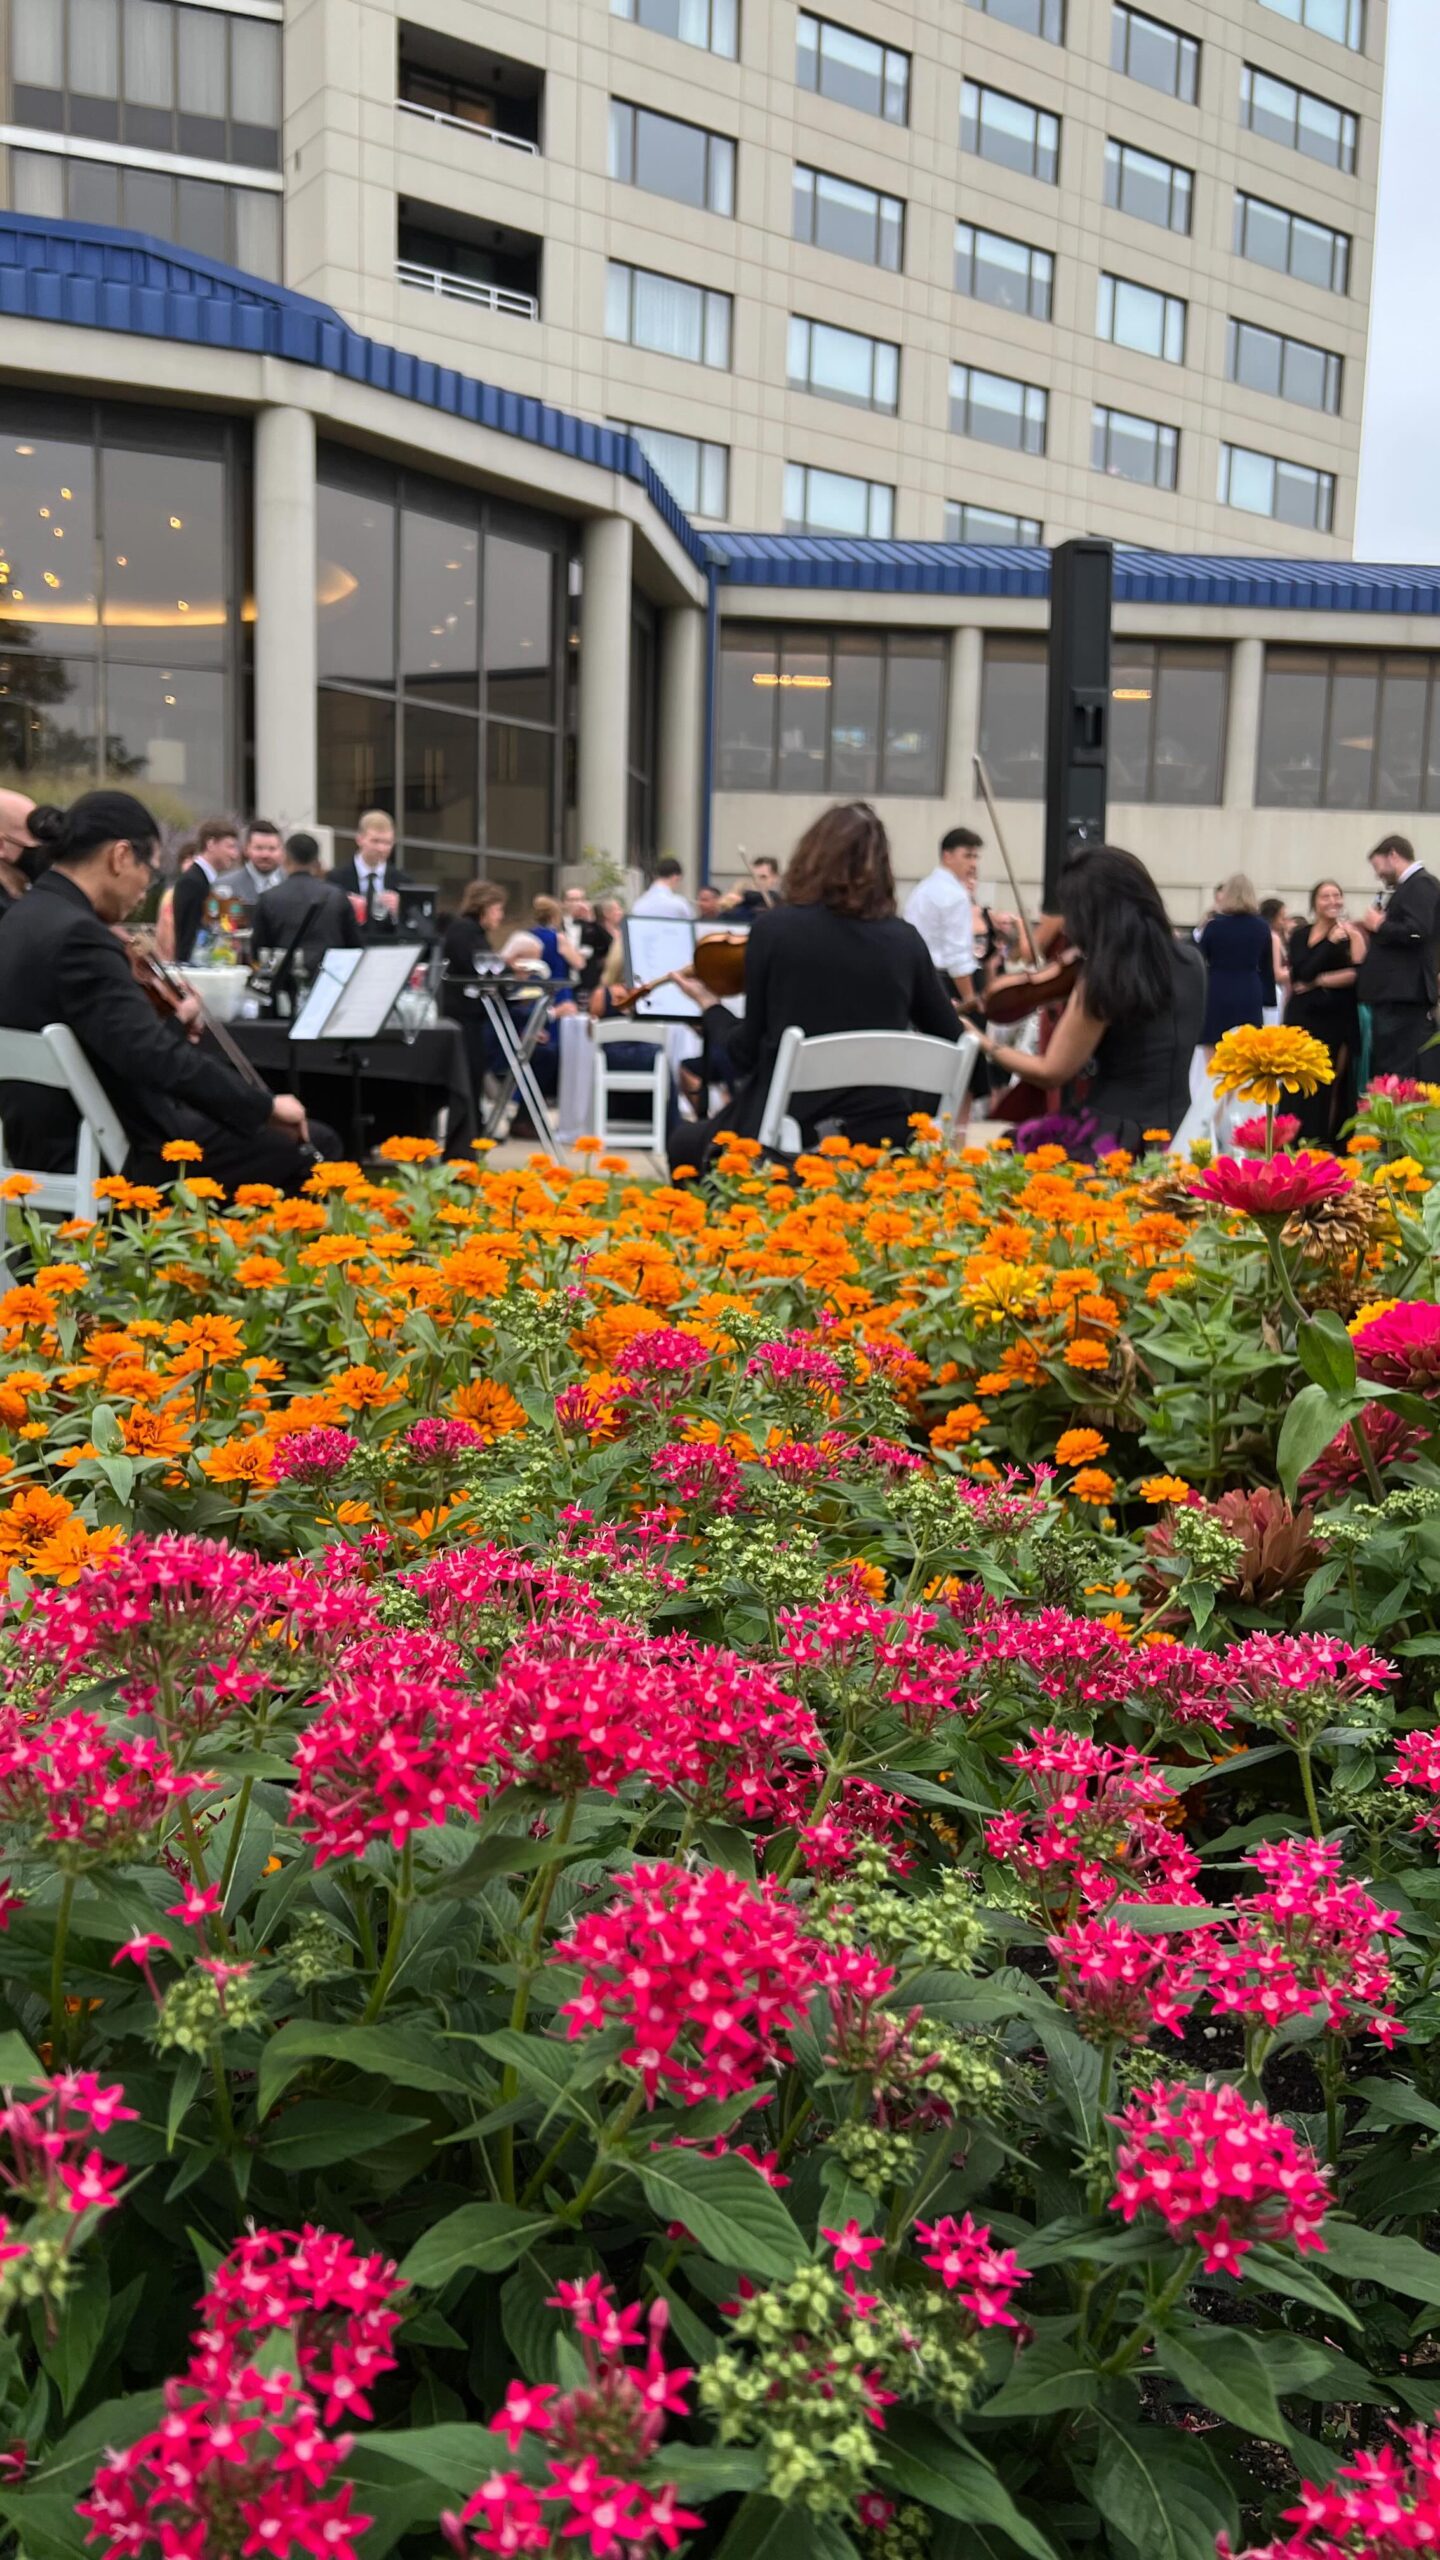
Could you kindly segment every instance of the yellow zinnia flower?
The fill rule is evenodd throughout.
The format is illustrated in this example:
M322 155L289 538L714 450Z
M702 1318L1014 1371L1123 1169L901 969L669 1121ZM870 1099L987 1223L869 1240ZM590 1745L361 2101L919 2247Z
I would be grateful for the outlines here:
M1232 1095L1273 1106L1287 1093L1309 1094L1334 1080L1334 1065L1326 1046L1307 1032L1282 1024L1262 1026L1241 1025L1225 1033L1213 1051L1210 1072L1215 1094L1221 1097Z

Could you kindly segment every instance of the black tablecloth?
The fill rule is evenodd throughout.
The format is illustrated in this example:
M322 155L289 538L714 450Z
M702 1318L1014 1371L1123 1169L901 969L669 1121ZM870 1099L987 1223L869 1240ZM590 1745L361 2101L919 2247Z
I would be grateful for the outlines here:
M456 1156L467 1155L479 1130L464 1038L457 1023L444 1022L411 1035L385 1033L364 1041L292 1043L284 1022L236 1021L229 1026L235 1040L274 1091L294 1091L314 1115L340 1132L346 1148L363 1154L391 1135L436 1135L435 1124L440 1111L448 1113L445 1152ZM363 1130L355 1128L357 1076Z

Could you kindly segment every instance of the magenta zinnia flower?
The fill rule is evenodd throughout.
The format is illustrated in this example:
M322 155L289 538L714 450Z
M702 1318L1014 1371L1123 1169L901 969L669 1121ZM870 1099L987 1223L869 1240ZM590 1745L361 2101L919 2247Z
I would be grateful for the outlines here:
M1414 1301L1402 1303L1361 1327L1353 1336L1360 1374L1372 1382L1429 1393L1440 1391L1440 1303Z
M1193 1195L1216 1205L1252 1216L1285 1219L1343 1195L1354 1187L1353 1180L1333 1157L1302 1154L1255 1161L1222 1158L1188 1186Z
M1234 1124L1232 1133L1235 1143L1248 1154L1264 1155L1268 1144L1278 1151L1287 1148L1300 1133L1301 1121L1294 1115L1276 1113L1272 1130L1268 1131L1266 1117L1262 1112Z

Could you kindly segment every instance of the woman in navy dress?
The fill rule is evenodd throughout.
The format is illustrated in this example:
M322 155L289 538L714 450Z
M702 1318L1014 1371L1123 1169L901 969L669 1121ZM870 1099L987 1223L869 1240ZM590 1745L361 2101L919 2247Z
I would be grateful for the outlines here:
M1201 1037L1208 1065L1210 1053L1224 1033L1240 1025L1259 1026L1277 1001L1271 927L1261 915L1253 885L1244 874L1232 874L1216 891L1216 909L1197 939L1208 970L1207 1001Z

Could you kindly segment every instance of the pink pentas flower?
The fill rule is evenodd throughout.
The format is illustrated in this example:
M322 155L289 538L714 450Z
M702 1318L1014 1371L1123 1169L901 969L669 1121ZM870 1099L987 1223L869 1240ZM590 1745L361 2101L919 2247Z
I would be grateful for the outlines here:
M1342 2036L1372 2034L1388 2049L1405 2031L1393 2008L1397 1990L1384 1941L1401 1933L1397 1915L1374 1900L1359 1883L1342 1879L1340 1845L1301 1838L1259 1844L1248 1860L1266 1880L1263 1891L1237 1896L1222 1925L1197 1940L1197 1964L1217 2011L1274 2032L1289 2020L1320 2009L1329 2032Z
M1088 1909L1135 1901L1196 1902L1199 1859L1163 1817L1173 1801L1164 1771L1145 1754L1130 1747L1118 1749L1052 1726L1033 1730L1029 1745L1017 1746L1006 1758L1025 1778L1032 1802L994 1816L985 1826L985 1844L990 1857L1015 1867L1048 1894L1051 1879L1068 1904L1074 1893Z
M1394 2429L1389 2443L1353 2454L1324 2486L1305 2481L1296 2504L1284 2510L1284 2521L1296 2530L1263 2546L1239 2551L1222 2535L1219 2560L1405 2560L1406 2555L1440 2550L1440 2429L1417 2425Z
M722 1515L735 1511L742 1497L743 1479L739 1463L731 1451L719 1444L680 1441L663 1445L650 1460L650 1473L676 1502L698 1505Z
M202 1886L192 1881L185 1884L180 1902L166 1907L166 1916L176 1917L189 1926L202 1925L207 1919L219 1915L222 1907L219 1888L209 1884Z
M997 2326L1017 2328L1021 2325L1009 2307L1012 2296L1028 2275L1013 2251L995 2246L988 2225L976 2222L968 2213L958 2220L948 2215L933 2223L917 2221L915 2228L923 2263L937 2272L947 2293L953 2291L978 2328Z
M411 1426L404 1435L406 1449L415 1460L428 1464L457 1464L471 1457L485 1445L482 1434L473 1423L460 1418L431 1416L421 1419Z
M774 2066L790 2060L789 2032L798 2023L811 1992L837 1977L833 1953L805 1935L798 1911L772 1879L757 1887L719 1868L697 1872L658 1862L638 1866L617 1878L616 1897L604 1912L586 1914L554 1951L554 1961L578 1968L581 1987L561 2005L571 2039L616 2021L626 2030L621 2062L639 2074L650 2106L663 2094L689 2104L750 2092Z
M127 2106L121 2084L102 2084L93 2073L65 2071L22 2097L11 2095L0 2113L0 2189L45 2210L77 2216L92 2210L105 2210L115 2203L126 2176L124 2166L106 2164L93 2141L123 2122L138 2122L137 2111Z
M1158 2081L1136 2096L1117 2118L1116 2193L1109 2208L1131 2224L1142 2212L1157 2215L1175 2241L1197 2249L1207 2272L1239 2273L1253 2245L1291 2243L1302 2253L1324 2250L1323 2219L1334 2198L1329 2181L1309 2150L1261 2104L1248 2102L1232 2083L1199 2087Z
M830 2243L836 2265L843 2273L856 2269L867 2274L875 2258L882 2253L886 2245L883 2237L863 2236L857 2221L853 2217L839 2229L822 2226L821 2237Z
M746 1376L764 1380L776 1389L795 1387L808 1394L811 1390L825 1397L841 1393L845 1385L845 1373L839 1361L802 1334L793 1334L783 1339L759 1345L746 1362Z
M1076 2017L1082 2033L1096 2042L1144 2043L1158 2029L1179 2033L1197 1996L1196 1972L1183 1943L1178 1953L1165 1935L1144 1935L1117 1919L1094 1915L1076 1918L1046 1941L1058 1967L1056 1996Z
M315 1851L317 1865L337 1857L358 1857L372 1839L399 1848L421 1830L476 1813L486 1792L481 1772L487 1758L488 1726L470 1696L435 1679L354 1674L337 1681L298 1740L293 1759L299 1782L289 1798L288 1819Z
M195 1773L183 1773L160 1742L129 1730L112 1731L99 1716L78 1709L47 1724L29 1723L12 1708L0 1715L0 1827L10 1826L23 1850L44 1850L67 1872L131 1858L166 1828L178 1807L216 1783Z
M270 1470L279 1481L291 1481L318 1486L345 1473L361 1447L356 1436L338 1427L318 1425L280 1435L275 1444Z
M1397 1677L1395 1666L1366 1647L1356 1647L1329 1636L1256 1634L1245 1639L1227 1656L1226 1669L1232 1706L1240 1713L1261 1717L1289 1729L1343 1719Z
M1332 1157L1303 1153L1258 1160L1220 1159L1187 1186L1193 1195L1206 1202L1259 1219L1271 1218L1281 1222L1343 1196L1355 1187L1353 1177Z

